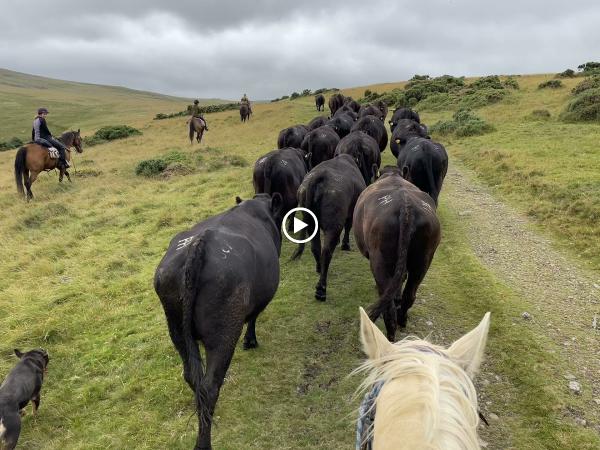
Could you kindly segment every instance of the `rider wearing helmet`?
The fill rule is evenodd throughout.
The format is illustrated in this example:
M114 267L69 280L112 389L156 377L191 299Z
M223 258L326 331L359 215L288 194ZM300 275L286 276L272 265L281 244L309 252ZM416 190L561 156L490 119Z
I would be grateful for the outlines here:
M207 121L206 120L203 116L203 115L199 106L199 100L196 99L191 109L191 113L193 118L197 118L201 120L204 124L206 132L207 131L208 131Z
M46 119L49 110L45 108L39 108L37 115L33 121L32 136L33 141L42 145L56 148L59 153L59 157L57 167L64 170L65 170L71 166L66 159L67 148L63 143L53 137L47 126Z

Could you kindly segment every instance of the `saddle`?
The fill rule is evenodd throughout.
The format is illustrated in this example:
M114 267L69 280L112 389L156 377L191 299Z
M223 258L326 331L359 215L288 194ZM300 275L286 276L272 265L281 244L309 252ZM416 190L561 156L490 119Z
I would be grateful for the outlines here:
M53 159L58 159L60 155L58 150L54 147L53 147L51 143L44 139L38 139L32 142L43 147L47 149L49 153L50 158Z

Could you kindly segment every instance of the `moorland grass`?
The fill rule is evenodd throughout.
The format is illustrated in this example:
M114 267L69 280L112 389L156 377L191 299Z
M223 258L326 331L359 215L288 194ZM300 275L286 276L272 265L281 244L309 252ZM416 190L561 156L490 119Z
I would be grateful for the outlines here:
M12 176L13 152L0 153L0 233L4 251L0 274L0 375L13 365L12 348L46 347L52 357L38 418L25 417L20 445L29 449L186 449L192 447L196 433L192 394L181 378L181 364L168 336L163 311L151 285L155 268L174 234L234 205L236 196L252 197L251 170L245 165L275 147L278 130L293 123L305 122L317 114L311 97L295 100L256 106L250 123L241 124L235 111L215 114L201 146L188 146L186 122L177 118L139 123L145 134L87 149L75 162L95 175L59 185L54 174L43 175L33 188L36 199L29 205L17 197ZM310 254L294 264L288 261L295 247L285 242L282 253L282 273L278 294L256 323L260 348L246 353L238 346L217 406L214 446L225 449L350 449L354 441L354 421L358 400L352 395L361 380L345 376L362 361L358 338L358 306L371 304L377 297L367 261L356 251L335 253L331 268L327 303L318 303L313 297L316 275ZM549 352L555 344L525 322L513 325L514 313L525 309L526 300L502 284L471 251L457 214L446 207L442 191L440 214L444 237L409 319L407 333L424 336L432 331L426 321L434 321L432 339L446 345L479 322L485 310L493 311L485 370L499 375L499 380L480 390L503 419L491 430L492 448L544 449L597 449L600 441L593 431L575 426L560 413L567 404L584 410L591 392L574 399L564 388L565 363ZM538 170L538 178L568 190L572 170L563 168L563 155L536 163L530 147L519 142L527 136L535 143L564 145L554 123L527 124L518 122L530 110L541 107L555 113L565 102L561 97L542 100L528 96L539 82L539 76L519 96L518 115L513 105L501 103L480 111L499 130L486 136L453 140L447 148L492 181L502 184L518 170ZM137 163L152 156L175 162L241 158L242 163L218 165L183 176L148 178L134 176ZM506 171L490 177L492 168L479 163L496 157L482 154L489 148L505 153ZM506 188L499 190L522 206L533 194L523 179L517 181L522 199L514 198ZM450 111L424 117L428 123L451 116ZM546 158L556 147L534 146ZM578 148L592 150L593 133ZM343 92L358 97L365 87ZM377 93L402 84L374 87ZM388 149L383 164L393 163ZM576 131L563 124L565 136ZM573 159L583 162L573 147Z

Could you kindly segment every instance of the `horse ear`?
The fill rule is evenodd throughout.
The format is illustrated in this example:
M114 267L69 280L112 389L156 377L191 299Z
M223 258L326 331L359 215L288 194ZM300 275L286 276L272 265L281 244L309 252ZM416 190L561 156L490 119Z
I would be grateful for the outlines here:
M14 349L14 352L16 356L20 359L22 358L24 354L18 349Z
M80 128L78 128L77 133L78 135L80 132Z
M478 326L452 344L447 351L450 358L467 372L472 379L478 371L482 361L490 324L490 312L487 312Z
M372 322L363 308L359 306L360 316L360 337L364 352L370 360L374 360L378 359L387 354L393 349L393 346L375 324Z

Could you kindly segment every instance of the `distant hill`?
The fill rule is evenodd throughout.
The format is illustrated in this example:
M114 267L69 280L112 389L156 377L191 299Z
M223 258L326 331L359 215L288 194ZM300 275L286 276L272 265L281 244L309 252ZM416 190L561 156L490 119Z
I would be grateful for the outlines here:
M32 120L38 107L45 106L51 111L48 120L51 130L56 134L67 129L80 128L85 135L92 134L94 130L102 126L114 124L143 124L160 112L167 113L183 110L192 99L169 96L156 93L136 90L123 87L100 85L60 80L0 69L0 141L14 137L18 137L26 141L29 137ZM214 104L227 102L220 99L200 99L202 104Z

